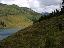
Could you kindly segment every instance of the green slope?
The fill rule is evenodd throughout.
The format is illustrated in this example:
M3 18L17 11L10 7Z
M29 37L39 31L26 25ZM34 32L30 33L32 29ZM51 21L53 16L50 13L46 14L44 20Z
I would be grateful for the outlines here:
M23 30L21 30L16 33L5 39L0 42L0 48L64 48L64 15L59 16L53 17L52 17L48 19L44 19L43 21L35 23L33 26L28 27Z
M18 26L25 27L26 26L27 28L28 25L32 25L32 23L38 20L41 16L42 15L34 11L29 8L24 7L20 7L16 5L12 4L14 5L8 5L0 3L0 28L5 27L14 27Z
M24 28L29 26L33 24L33 21L32 21L28 19L24 16L19 16L21 15L17 16L4 16L2 17L1 15L0 20L0 22L4 22L4 25L0 25L0 28L4 28L2 27L9 28ZM6 26L7 27L4 26L5 24Z

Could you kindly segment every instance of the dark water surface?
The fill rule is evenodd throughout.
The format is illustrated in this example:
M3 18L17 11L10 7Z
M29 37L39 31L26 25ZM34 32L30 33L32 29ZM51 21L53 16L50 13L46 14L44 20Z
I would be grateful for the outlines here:
M15 28L10 28L8 29L0 29L0 40L2 40L11 35L14 33L15 33L21 29Z

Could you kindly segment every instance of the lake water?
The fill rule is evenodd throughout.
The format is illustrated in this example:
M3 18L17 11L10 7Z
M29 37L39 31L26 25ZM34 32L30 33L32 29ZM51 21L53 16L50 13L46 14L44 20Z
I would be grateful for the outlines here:
M2 40L11 35L14 33L15 33L21 29L15 28L11 28L13 29L0 29L0 40Z

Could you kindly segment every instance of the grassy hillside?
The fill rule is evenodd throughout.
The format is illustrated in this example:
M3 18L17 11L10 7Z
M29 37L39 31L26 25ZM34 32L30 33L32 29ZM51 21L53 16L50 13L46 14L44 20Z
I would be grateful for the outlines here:
M33 24L33 21L32 21L28 19L24 16L19 16L21 15L17 16L0 16L0 22L5 22L4 23L4 25L1 24L3 23L0 24L0 28L6 27L4 26L5 24L7 29L8 28L18 28L16 27L20 28L24 28L29 26Z
M32 22L34 22L38 20L41 16L41 14L37 13L29 8L24 7L20 7L16 5L12 4L14 5L8 5L0 3L0 28L5 27L12 27L16 26L14 27L19 26L23 26L21 27L27 26L32 24Z
M59 16L53 17L46 19L43 20L43 21L35 23L33 26L28 27L23 30L21 30L16 33L5 39L0 42L0 48L64 48L64 15Z

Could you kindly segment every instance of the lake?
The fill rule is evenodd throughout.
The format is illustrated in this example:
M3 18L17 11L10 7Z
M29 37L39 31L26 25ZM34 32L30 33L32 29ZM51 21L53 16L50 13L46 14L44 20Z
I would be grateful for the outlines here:
M11 35L14 33L15 33L21 29L15 28L10 28L8 29L0 29L0 40L2 40Z

